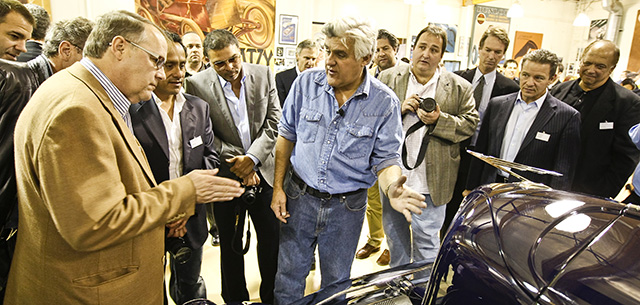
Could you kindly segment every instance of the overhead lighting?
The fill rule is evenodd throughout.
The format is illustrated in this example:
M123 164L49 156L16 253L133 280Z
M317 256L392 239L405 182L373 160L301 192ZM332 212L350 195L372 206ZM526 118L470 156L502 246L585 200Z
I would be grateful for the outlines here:
M404 0L404 3L410 5L418 5L422 3L422 0Z
M524 16L524 11L522 7L519 2L520 1L515 1L510 8L507 13L507 17L512 18L520 18Z
M589 17L583 12L584 13L580 13L575 19L573 23L573 26L580 27L586 27L590 26L591 21Z

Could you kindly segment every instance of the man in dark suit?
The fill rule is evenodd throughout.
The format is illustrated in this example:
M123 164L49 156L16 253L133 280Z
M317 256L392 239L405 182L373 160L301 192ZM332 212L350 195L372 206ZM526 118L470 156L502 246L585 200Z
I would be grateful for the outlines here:
M205 100L210 105L210 118L215 125L216 137L214 141L216 151L221 155L220 176L241 180L246 186L258 183L262 191L257 193L253 204L240 198L226 203L217 203L212 206L220 236L222 284L222 296L226 303L248 301L249 295L246 286L243 256L241 252L242 225L244 221L245 209L249 213L257 235L258 262L262 281L260 289L261 302L271 304L273 300L274 281L277 265L279 224L270 208L272 193L274 162L274 151L277 134L277 125L281 112L277 99L275 86L271 70L265 66L243 63L238 41L232 33L226 30L214 30L207 35L204 42L205 51L213 66L185 80L185 92L193 94ZM240 217L237 225L236 217Z
M612 41L600 40L592 43L585 48L579 68L580 78L575 80L562 83L551 90L551 94L578 110L581 115L581 149L576 176L571 190L606 197L614 197L622 187L632 172L639 158L640 154L627 133L630 128L640 121L640 98L632 92L614 83L609 77L615 68L620 54L618 47Z
M480 119L474 135L460 144L460 152L461 160L454 192L453 197L447 207L446 215L442 230L443 236L458 209L463 198L462 193L465 189L467 177L469 170L469 163L472 157L466 152L466 148L473 148L479 132L485 110L491 98L517 92L519 88L517 83L497 72L496 69L504 56L510 42L508 34L504 29L491 26L483 34L479 42L479 62L477 68L457 71L455 73L461 76L472 84L474 92L474 98Z
M28 3L24 5L29 11L36 21L31 34L31 39L27 40L26 47L27 52L22 53L17 57L17 61L22 62L26 62L35 58L42 54L44 40L51 22L48 12L41 6L32 3Z
M276 74L276 85L281 107L282 106L286 98L297 75L307 69L316 67L318 55L319 55L319 49L317 45L314 41L307 39L299 43L296 49L296 66L292 68L283 71Z
M527 172L518 172L522 176L535 182L540 182L557 189L570 189L576 167L576 163L579 152L580 138L580 115L576 110L548 94L547 87L556 77L557 56L548 50L540 49L526 55L523 59L521 74L520 91L509 95L493 98L488 106L475 148L478 152L523 164L560 172L562 177L535 174ZM468 191L482 184L519 180L474 157L471 163L468 179Z
M198 97L180 92L185 72L186 55L184 46L180 43L180 37L174 33L167 33L173 41L168 41L167 58L164 67L166 79L159 81L151 100L131 105L130 110L134 133L143 148L155 179L158 183L179 177L195 169L213 169L219 166L218 156L213 147L213 133L209 116L209 105ZM169 292L175 303L180 304L196 298L206 298L206 286L200 274L202 259L203 245L207 237L206 212L205 205L197 205L193 216L167 225L167 245L185 243L191 250L191 257L184 263L177 262L175 258L170 259L171 275Z

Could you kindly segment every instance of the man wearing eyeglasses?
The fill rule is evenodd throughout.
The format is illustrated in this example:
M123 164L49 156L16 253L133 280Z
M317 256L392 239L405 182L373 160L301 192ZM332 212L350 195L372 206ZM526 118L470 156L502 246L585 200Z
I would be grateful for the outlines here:
M161 304L163 300L163 280L164 230L165 224L193 215L196 203L227 201L243 192L238 182L215 176L216 171L196 170L182 177L156 184L142 149L134 137L129 112L130 105L150 98L159 81L166 78L162 69L167 51L166 38L157 27L138 15L123 10L100 16L86 43L83 60L52 76L39 87L21 114L15 129L15 151L19 212L19 233L5 298L7 304Z
M609 78L616 66L620 53L619 49L613 42L605 40L599 40L592 43L585 48L581 61L579 70L580 78L572 81L561 83L550 91L552 95L570 105L581 113L581 149L575 176L571 190L606 197L615 197L633 171L640 157L640 153L628 134L628 130L640 121L640 98L632 92L616 84Z
M246 211L249 215L257 234L258 263L261 277L260 296L262 303L272 304L277 260L279 224L270 209L274 164L274 150L277 133L277 127L280 111L274 78L270 69L265 66L243 63L238 41L232 33L226 30L214 30L207 35L204 41L204 49L213 66L185 80L185 89L187 93L195 95L209 103L212 123L216 135L214 142L217 151L220 155L220 175L241 181L246 185L259 185L254 202L239 198L226 203L213 203L213 210L220 238L222 285L222 296L226 303L232 303L250 300L246 286L242 244L242 232Z

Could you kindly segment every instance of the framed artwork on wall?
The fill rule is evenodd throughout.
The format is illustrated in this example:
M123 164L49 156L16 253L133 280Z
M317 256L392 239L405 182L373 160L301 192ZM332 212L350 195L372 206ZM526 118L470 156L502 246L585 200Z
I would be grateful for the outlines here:
M280 27L279 44L290 44L295 45L297 42L297 33L298 17L293 15L287 15L281 14L279 19L280 23Z

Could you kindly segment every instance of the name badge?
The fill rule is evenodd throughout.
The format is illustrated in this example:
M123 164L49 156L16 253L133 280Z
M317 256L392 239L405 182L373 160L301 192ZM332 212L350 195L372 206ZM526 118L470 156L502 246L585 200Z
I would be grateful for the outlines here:
M602 130L609 130L614 128L614 122L601 122L599 125L599 129Z
M548 142L550 138L550 134L548 134L544 132L537 132L535 139L540 140L546 142Z
M201 136L197 136L189 141L191 148L195 148L203 144L203 142Z

